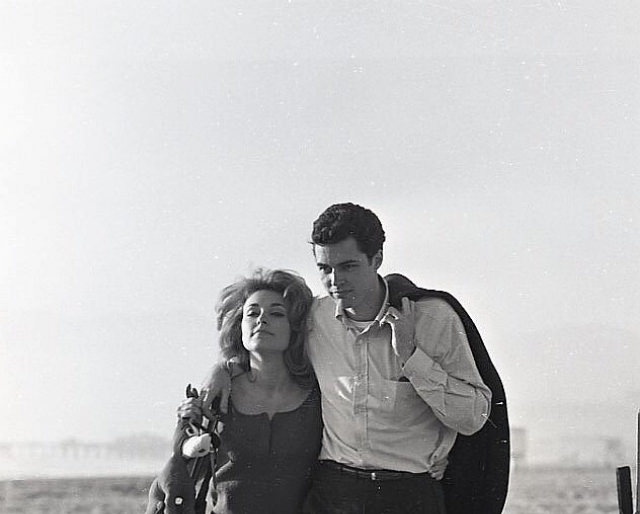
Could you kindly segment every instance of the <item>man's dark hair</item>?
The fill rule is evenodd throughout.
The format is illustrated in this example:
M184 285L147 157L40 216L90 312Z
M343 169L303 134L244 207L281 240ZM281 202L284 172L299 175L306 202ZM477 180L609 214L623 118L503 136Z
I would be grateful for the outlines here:
M372 211L361 206L351 203L342 203L329 206L314 222L311 240L312 244L323 246L338 243L350 237L354 238L360 250L370 259L381 249L385 240L385 234L379 219Z

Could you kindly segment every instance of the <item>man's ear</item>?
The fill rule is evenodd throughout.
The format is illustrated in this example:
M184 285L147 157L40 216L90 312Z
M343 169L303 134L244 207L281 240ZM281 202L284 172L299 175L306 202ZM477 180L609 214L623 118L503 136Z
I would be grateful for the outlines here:
M379 269L382 264L383 260L383 254L382 249L381 249L376 252L372 258L373 263L377 272L378 268Z

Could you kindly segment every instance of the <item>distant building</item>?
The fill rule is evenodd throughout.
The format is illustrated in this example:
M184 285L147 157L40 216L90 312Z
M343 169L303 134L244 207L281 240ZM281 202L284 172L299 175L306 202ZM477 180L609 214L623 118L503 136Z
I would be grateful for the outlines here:
M171 453L172 447L171 441L151 434L135 434L108 442L88 442L75 439L69 439L57 442L25 442L0 444L0 479L12 479L28 477L125 475L136 474L152 474L158 471Z
M526 429L517 427L510 427L511 455L512 467L516 467L526 465L527 461L527 433Z
M613 467L620 465L620 462L624 461L624 454L622 442L619 438L607 437L587 437L565 436L560 439L560 444L557 450L559 459L568 467L582 467L586 466Z
M626 462L625 449L622 440L616 437L577 435L561 435L555 438L545 438L531 443L532 460L538 465L546 465L565 468L608 467L616 467Z

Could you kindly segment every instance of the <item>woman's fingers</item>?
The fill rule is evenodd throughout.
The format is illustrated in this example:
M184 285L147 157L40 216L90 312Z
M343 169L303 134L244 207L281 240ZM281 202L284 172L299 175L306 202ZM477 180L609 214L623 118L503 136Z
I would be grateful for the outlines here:
M182 400L177 409L177 414L179 419L200 420L203 412L202 401L197 398L188 398L183 400Z

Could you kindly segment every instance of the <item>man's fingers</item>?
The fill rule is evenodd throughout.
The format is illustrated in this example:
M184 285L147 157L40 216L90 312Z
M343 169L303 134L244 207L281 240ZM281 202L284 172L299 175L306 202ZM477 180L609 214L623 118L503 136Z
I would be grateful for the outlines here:
M200 399L202 402L203 407L209 409L212 402L213 398L209 389L203 388L202 387L200 394Z
M230 393L229 387L223 387L220 391L207 389L203 389L201 394L202 396L202 402L203 410L206 411L207 417L211 414L218 412L227 413L228 409L228 404Z
M402 318L410 318L413 311L413 307L411 302L409 298L403 297L401 301L401 308L399 311L397 308L390 306L387 310L387 312L383 318L383 322L392 323Z
M200 400L202 404L202 412L203 416L210 420L214 418L211 406L215 397L208 388L202 388L200 394Z
M387 312L383 318L382 322L385 323L393 324L399 317L399 312L393 307L389 307L387 311Z
M219 411L226 414L228 411L228 406L230 394L230 390L229 388L225 388L221 393L220 398Z
M430 472L430 476L436 480L440 480L443 478L444 474L444 470L437 470Z

